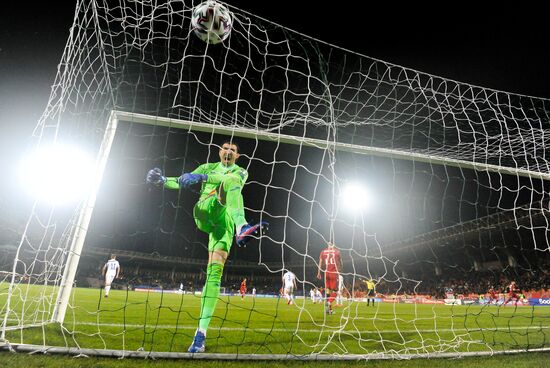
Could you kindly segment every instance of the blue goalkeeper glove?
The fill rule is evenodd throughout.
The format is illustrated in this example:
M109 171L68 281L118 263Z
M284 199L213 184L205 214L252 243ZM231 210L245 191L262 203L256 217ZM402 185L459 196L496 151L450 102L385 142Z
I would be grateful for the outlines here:
M161 169L159 168L154 168L148 171L146 178L146 182L149 184L159 187L163 186L166 182L166 178L163 174Z
M179 177L178 180L180 187L187 189L191 186L202 182L206 181L208 177L206 174L201 174L185 173Z

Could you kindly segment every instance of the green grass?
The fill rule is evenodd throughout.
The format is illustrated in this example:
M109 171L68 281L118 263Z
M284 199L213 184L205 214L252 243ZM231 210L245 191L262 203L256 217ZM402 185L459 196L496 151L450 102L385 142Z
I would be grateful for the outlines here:
M140 368L144 367L151 368L185 368L189 367L212 368L295 368L306 367L315 365L315 368L380 368L384 367L399 368L415 368L419 367L442 368L547 368L550 360L550 353L533 353L510 355L499 355L483 357L471 357L459 359L423 359L380 361L336 362L313 362L279 361L274 362L260 361L249 362L245 361L210 361L178 360L111 359L107 358L77 358L62 356L15 354L0 351L0 361L3 367L23 367L30 368L39 367L47 368L52 367L77 368L121 368L125 367Z
M212 353L267 354L361 354L386 352L397 358L405 354L502 350L550 347L550 307L499 307L396 304L378 304L374 307L367 307L365 303L351 303L337 309L334 315L326 316L321 305L300 298L290 307L283 299L247 297L244 302L238 297L221 297L207 336L207 352ZM75 288L73 307L67 313L64 325L54 324L6 332L6 338L9 342L53 346L154 351L159 352L185 352L192 339L199 315L200 297L188 295L148 293L113 290L108 299L101 298L100 290ZM13 312L9 316L10 325L16 324L16 320L23 319L29 324L49 317L52 308L40 300L39 295L46 296L45 290L35 287L19 287L12 299ZM6 283L0 286L0 305L5 305ZM32 303L21 304L23 294Z

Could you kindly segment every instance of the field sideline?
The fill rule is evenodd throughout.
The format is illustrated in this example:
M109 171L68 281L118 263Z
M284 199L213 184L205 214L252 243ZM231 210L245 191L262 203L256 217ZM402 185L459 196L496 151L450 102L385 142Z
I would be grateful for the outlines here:
M322 304L313 304L310 300L298 299L294 305L287 305L284 299L273 298L231 297L223 296L220 300L207 337L207 352L237 354L290 354L298 357L310 354L377 354L384 353L397 358L418 354L550 348L550 307L453 306L410 304L378 304L374 307L367 307L366 303L353 302L337 308L335 315L325 316ZM120 349L128 351L185 352L196 328L201 298L191 295L150 293L113 290L108 299L103 298L99 289L74 288L73 308L68 310L64 325L53 324L6 332L6 339L12 343L97 349ZM8 317L8 326L14 326L22 318L29 324L49 319L52 308L37 296L46 294L37 286L20 286L12 299L12 312ZM0 306L5 304L7 284L0 284ZM24 295L33 302L23 306L20 297Z

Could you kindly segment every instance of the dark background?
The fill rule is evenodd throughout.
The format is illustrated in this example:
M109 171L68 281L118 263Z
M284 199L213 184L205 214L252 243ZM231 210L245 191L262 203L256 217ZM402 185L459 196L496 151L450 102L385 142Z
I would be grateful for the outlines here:
M534 8L525 11L516 6L512 9L481 9L463 3L460 9L450 8L445 10L429 7L373 7L369 5L348 5L344 8L329 6L311 6L306 10L293 8L293 1L253 2L240 0L229 3L264 18L320 40L372 57L435 75L480 86L527 95L550 98L550 78L548 38L550 32L544 23L543 12ZM28 135L45 106L69 32L73 17L74 3L70 1L55 2L39 2L28 8L24 2L17 2L0 15L0 116L3 133L9 133L22 126L22 138Z

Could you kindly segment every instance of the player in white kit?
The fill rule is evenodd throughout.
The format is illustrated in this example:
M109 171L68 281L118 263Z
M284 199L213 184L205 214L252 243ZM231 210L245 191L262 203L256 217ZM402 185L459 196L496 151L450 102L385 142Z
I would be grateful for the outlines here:
M336 305L339 306L343 306L343 292L345 287L344 284L344 279L342 275L340 274L339 273L338 280L338 285L336 301Z
M316 288L315 291L315 302L317 302L322 303L323 301L323 297L321 292L319 288Z
M288 271L283 274L283 294L287 300L287 304L289 304L289 305L293 303L293 297L294 291L296 288L296 278L295 274L290 271Z
M105 279L105 297L108 297L111 286L114 279L119 277L120 272L121 268L119 263L116 259L116 255L112 254L111 257L103 267L102 272Z

